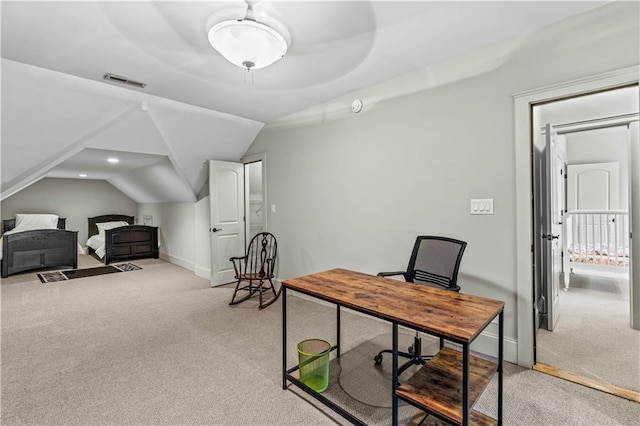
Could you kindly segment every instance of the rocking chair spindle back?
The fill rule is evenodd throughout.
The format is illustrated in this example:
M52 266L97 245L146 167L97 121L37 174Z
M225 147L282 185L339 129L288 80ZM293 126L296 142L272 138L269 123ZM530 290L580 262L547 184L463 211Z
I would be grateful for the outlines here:
M276 301L280 293L276 291L273 282L277 251L277 240L273 234L266 232L261 232L254 236L249 245L245 256L229 258L234 266L236 285L232 300L229 304L232 305L242 302L250 298L257 293L259 296L259 309L263 309ZM270 291L274 295L269 301L263 302L263 294ZM248 293L243 297L236 300L239 291L247 291Z

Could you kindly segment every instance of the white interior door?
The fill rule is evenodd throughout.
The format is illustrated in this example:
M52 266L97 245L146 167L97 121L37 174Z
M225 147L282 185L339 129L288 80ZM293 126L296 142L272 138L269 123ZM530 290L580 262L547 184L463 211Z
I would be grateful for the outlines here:
M608 162L609 163L573 164L568 166L568 194L569 210L607 210L611 209L616 210L620 208L619 196L620 192L620 165L616 162Z
M640 250L640 141L640 126L637 121L629 125L629 188L630 240L630 297L631 327L640 331L640 262L635 261L639 258ZM634 231L636 234L636 239L631 238Z
M233 266L229 259L234 256L240 256L244 254L244 165L239 163L211 160L209 164L209 175L211 214L211 227L210 231L211 241L211 286L225 284L234 281L234 273Z
M545 173L543 177L545 182L542 186L544 207L542 222L542 256L544 272L546 303L546 328L552 331L557 322L560 311L560 298L562 263L562 229L563 213L565 209L565 184L564 180L566 160L566 155L559 143L557 134L551 125L547 124L545 130L546 139L545 156Z

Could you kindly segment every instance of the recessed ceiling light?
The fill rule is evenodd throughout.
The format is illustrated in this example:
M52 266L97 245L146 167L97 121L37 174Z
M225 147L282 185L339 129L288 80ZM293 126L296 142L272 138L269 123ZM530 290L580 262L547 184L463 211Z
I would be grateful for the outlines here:
M86 176L88 175L84 173L80 173L79 176L79 177L84 178L88 177Z
M114 157L110 158L108 158L107 161L111 163L115 163L114 164L119 162L119 159Z

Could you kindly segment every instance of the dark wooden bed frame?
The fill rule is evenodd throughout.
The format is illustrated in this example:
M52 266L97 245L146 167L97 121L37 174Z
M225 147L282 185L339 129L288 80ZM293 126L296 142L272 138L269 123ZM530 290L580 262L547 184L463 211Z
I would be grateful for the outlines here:
M105 251L104 262L106 266L112 262L140 258L159 258L158 239L158 228L153 226L139 225L134 224L135 217L131 216L111 214L88 218L88 236L97 235L98 231L97 223L117 221L125 221L131 225L112 229L105 231ZM89 248L91 254L94 250Z
M77 231L71 231L65 230L66 218L58 218L58 229L35 230L20 232L14 234L2 235L2 250L1 277L5 278L14 274L35 269L66 266L76 269L78 261L77 252L78 245L77 240ZM15 219L2 220L2 234L15 228Z

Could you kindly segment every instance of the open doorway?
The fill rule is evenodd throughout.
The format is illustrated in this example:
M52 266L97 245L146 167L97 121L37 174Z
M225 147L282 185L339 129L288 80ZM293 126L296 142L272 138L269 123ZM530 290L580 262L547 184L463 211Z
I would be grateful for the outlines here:
M268 231L267 196L266 167L266 153L259 153L243 157L241 160L244 165L244 195L245 235L245 248L249 244L252 238L258 233Z
M534 216L534 299L536 312L534 323L534 359L536 363L565 373L569 376L583 376L585 384L603 383L640 393L640 371L637 360L640 353L640 330L632 328L633 300L629 268L632 262L630 236L630 184L633 168L638 168L638 159L633 160L630 153L631 138L637 138L639 89L637 85L532 105ZM553 245L561 251L545 250L545 245ZM561 266L553 269L554 261L556 253ZM565 164L554 160L563 157ZM546 237L537 240L536 235Z
M249 163L245 163L245 202L246 244L248 244L255 235L266 230L265 221L265 211L262 180L262 160Z

